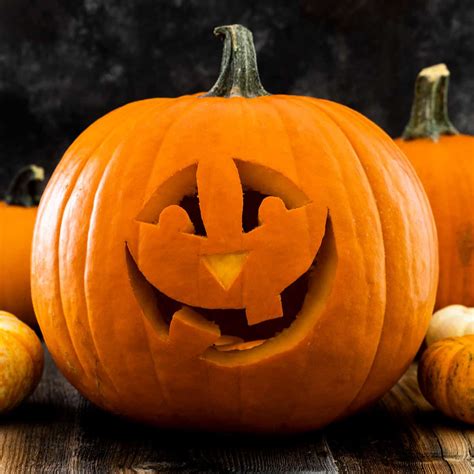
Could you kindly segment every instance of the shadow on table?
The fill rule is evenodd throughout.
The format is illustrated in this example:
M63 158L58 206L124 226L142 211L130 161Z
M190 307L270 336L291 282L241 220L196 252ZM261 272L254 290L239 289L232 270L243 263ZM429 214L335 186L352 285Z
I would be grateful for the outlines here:
M272 446L280 444L287 446L292 443L300 444L302 439L320 436L331 437L336 435L351 439L353 443L359 442L353 435L357 432L357 438L362 442L367 440L367 436L376 437L380 441L384 439L383 433L392 439L406 430L406 419L395 417L386 411L379 403L351 417L335 423L322 430L297 435L261 435L234 433L219 433L162 429L130 421L103 411L78 395L80 408L66 402L61 404L40 400L31 399L10 413L2 416L4 424L12 425L19 424L54 424L64 422L70 424L77 423L83 436L94 438L100 437L102 441L119 442L123 441L129 443L131 439L141 443L149 443L155 440L165 444L174 444L178 439L180 443L187 440L192 441L193 446L210 444L214 446L228 444L237 445L265 445L270 439ZM420 428L431 428L436 425L458 430L468 426L452 419L433 409L429 411L417 411L412 418Z
M40 425L52 425L73 420L77 411L75 407L66 403L60 404L30 399L12 411L1 416L2 424L11 426L20 425L27 425L31 426Z
M34 427L74 446L75 455L84 466L94 466L101 469L112 466L121 466L138 470L166 472L216 472L228 470L241 471L258 471L264 468L277 472L284 471L331 471L342 463L347 466L356 465L369 471L375 467L396 466L403 470L425 460L425 454L419 452L416 447L418 437L420 433L432 440L433 451L430 455L441 458L442 454L433 434L433 429L440 426L461 431L465 426L447 418L434 410L414 411L408 416L402 416L396 411L388 410L383 401L360 413L321 430L293 436L260 436L245 434L221 434L206 432L186 432L160 429L128 421L100 410L74 392L67 391L67 399L60 403L48 403L46 398L33 398L3 419L3 426L21 425L29 428Z

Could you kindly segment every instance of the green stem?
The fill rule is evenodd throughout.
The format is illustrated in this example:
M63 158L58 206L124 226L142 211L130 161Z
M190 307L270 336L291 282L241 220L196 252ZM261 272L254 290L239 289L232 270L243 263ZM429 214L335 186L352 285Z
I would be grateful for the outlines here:
M216 82L209 92L202 97L240 97L251 98L269 95L262 85L259 76L257 64L256 54L251 31L241 25L228 25L226 26L220 26L214 29L215 36L224 36L224 46L220 72L219 76Z
M10 205L15 205L25 207L33 207L38 205L41 197L41 192L44 181L44 169L35 165L29 165L20 169L14 178L9 187L5 198L5 202Z
M453 135L459 133L450 120L448 114L447 101L449 81L449 71L443 63L423 69L419 74L415 83L415 88L414 99L411 112L411 116L402 136L403 140L410 140L418 138L429 138L436 142L441 135Z

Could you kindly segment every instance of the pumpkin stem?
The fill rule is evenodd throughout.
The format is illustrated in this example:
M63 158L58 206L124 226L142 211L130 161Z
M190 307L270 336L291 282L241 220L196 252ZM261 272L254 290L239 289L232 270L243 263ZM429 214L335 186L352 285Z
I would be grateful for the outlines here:
M202 97L236 97L234 96L249 98L270 95L262 86L259 76L255 49L253 41L253 36L250 30L241 25L236 24L216 27L214 31L215 36L224 36L224 46L219 77L213 87Z
M40 200L42 187L44 180L44 168L34 165L29 165L20 169L18 173L16 174L7 191L5 198L5 202L10 205L15 205L25 207L33 207L38 205Z
M430 138L434 141L437 141L440 135L454 135L459 133L450 120L448 116L447 98L450 73L445 64L439 64L421 70L416 79L415 86L414 99L411 112L411 116L402 136L403 140L410 140L418 138Z

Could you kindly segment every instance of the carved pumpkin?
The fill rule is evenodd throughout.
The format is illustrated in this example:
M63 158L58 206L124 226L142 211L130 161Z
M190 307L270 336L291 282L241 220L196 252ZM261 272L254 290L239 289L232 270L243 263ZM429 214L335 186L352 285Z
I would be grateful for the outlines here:
M1 363L0 378L0 414L9 411L18 405L34 391L41 378L44 362L44 358L42 346L34 331L10 313L0 310L0 359Z
M30 325L36 325L36 320L31 299L30 280L30 267L31 249L34 227L40 195L40 188L44 178L44 172L42 168L32 165L20 170L7 191L5 201L0 202L0 309L6 310L15 314L22 320Z
M474 307L474 137L459 134L450 121L447 112L447 100L449 72L443 63L421 71L416 81L414 101L410 120L401 139L395 140L412 163L423 184L431 205L437 226L439 244L440 272L436 308L442 308L448 305L459 304Z
M418 379L421 391L427 400L435 407L448 416L473 424L474 418L474 335L465 335L467 336L449 338L440 340L431 345L423 354L418 366Z
M209 93L170 99L152 99L126 105L94 123L72 144L49 183L40 208L33 250L33 296L40 324L53 357L68 379L85 395L100 406L117 413L162 426L224 430L299 431L316 428L372 402L394 384L408 366L424 336L432 310L437 274L437 259L434 226L425 195L411 167L393 142L374 124L352 110L327 101L302 97L270 96L260 84L251 33L240 25L216 28L225 38L221 76Z

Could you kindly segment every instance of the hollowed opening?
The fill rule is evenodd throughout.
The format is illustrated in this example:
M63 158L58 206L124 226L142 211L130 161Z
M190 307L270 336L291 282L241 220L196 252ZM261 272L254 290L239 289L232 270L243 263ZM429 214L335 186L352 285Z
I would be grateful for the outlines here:
M249 232L259 226L258 215L259 208L262 202L268 195L259 192L251 189L245 189L243 196L243 203L242 226L244 232ZM198 194L183 196L179 204L187 213L194 226L196 235L203 236L207 235L200 211Z
M194 195L186 196L185 195L178 205L183 208L187 213L190 219L194 226L195 232L196 235L207 236L204 224L202 218L200 209L198 196L196 194Z
M219 326L222 336L222 341L214 346L216 350L228 351L228 347L223 343L227 339L231 341L238 338L249 344L241 346L239 350L253 348L256 344L249 343L254 342L264 341L274 337L291 326L298 316L304 304L312 278L320 265L324 265L324 260L327 253L325 246L326 237L332 236L331 223L328 215L325 234L320 248L310 268L281 293L281 297L283 309L283 317L270 320L248 326L244 309L210 309L188 306L208 321L212 321ZM136 297L144 313L157 327L163 334L167 334L174 313L183 307L183 304L169 297L157 289L148 282L138 268L127 246L126 249L126 258L129 270L130 281Z
M311 269L282 291L281 296L284 313L283 317L270 320L251 326L248 325L244 309L210 309L188 306L197 312L207 320L215 322L219 327L223 336L230 336L239 338L245 341L249 341L267 339L276 335L286 328L290 326L301 309L308 289L308 281ZM167 296L158 290L154 289L156 307L166 325L169 326L174 313L181 308L183 304Z
M242 224L244 232L249 232L255 228L259 226L258 217L258 211L260 206L262 202L268 195L259 192L251 189L245 189L243 197L243 207Z
M243 204L242 227L245 233L258 227L258 210L265 197L274 196L282 199L287 209L295 209L308 203L309 199L293 182L277 171L254 163L248 163L234 158L239 174L243 192ZM137 216L138 221L157 224L161 213L167 206L179 204L187 213L195 228L195 234L201 236L207 236L200 209L198 195L197 176L198 164L193 164L171 176L155 190Z

